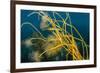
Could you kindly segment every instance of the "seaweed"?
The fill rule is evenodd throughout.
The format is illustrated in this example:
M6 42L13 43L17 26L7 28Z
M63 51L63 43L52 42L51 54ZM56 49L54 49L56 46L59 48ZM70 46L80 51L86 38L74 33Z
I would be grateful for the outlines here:
M61 16L58 12L53 12L53 11L51 12L52 16L50 16L47 12L43 11L38 11L34 12L34 11L32 12L26 16L29 17L32 15L37 15L41 20L40 25L39 23L40 29L37 29L34 25L34 24L30 22L26 22L22 23L21 28L25 27L24 26L24 25L28 25L33 29L34 29L33 33L31 37L24 40L22 40L22 43L28 47L32 47L30 48L33 49L31 53L31 58L34 62L51 61L68 60L85 60L89 59L89 45L86 43L81 35L81 34L73 24L71 21L70 15L69 13L65 13L65 18ZM42 33L45 32L49 32L49 35L46 36Z

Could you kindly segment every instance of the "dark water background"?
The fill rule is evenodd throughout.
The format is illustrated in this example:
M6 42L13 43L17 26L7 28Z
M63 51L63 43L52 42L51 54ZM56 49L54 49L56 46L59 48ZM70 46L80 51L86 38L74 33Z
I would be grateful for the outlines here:
M82 13L76 12L66 12L69 13L71 20L72 23L77 29L81 34L86 43L89 45L89 30L90 22L89 24L90 20L89 22L90 18L88 17L90 17L89 13L84 13L80 12ZM36 12L33 10L21 10L21 24L24 22L29 22L33 23L36 28L45 36L49 35L49 32L47 31L43 32L40 28L39 25L40 27L41 18L38 18L36 14L34 15L32 15L29 17L26 16L32 12ZM26 39L30 37L32 35L33 31L36 31L29 26L30 25L25 25L21 30L21 41ZM24 46L21 46L21 62L31 62L31 60L29 60L29 54L32 50ZM65 16L65 12L58 12L63 18L67 17ZM47 12L53 19L52 12L52 11L44 11ZM56 17L57 19L61 19L57 16ZM58 59L61 60L63 59ZM68 22L69 24L69 21Z

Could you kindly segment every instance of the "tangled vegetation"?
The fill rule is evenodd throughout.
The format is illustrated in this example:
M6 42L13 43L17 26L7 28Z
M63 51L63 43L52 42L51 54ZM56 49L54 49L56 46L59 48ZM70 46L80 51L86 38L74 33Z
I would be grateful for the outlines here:
M52 17L47 13L43 11L36 11L38 12L33 12L28 15L29 18L31 15L35 15L36 13L37 17L41 18L40 29L43 31L49 31L50 34L48 36L44 36L44 34L39 31L34 25L34 24L31 23L26 21L27 22L22 23L21 28L25 27L24 26L24 25L28 25L37 32L33 32L33 36L22 41L22 43L29 47L33 48L37 49L31 54L33 60L37 62L42 61L51 57L55 57L56 59L56 56L62 52L62 53L66 53L64 55L65 59L64 57L65 60L69 60L69 57L71 57L71 60L84 60L89 59L89 46L84 40L80 33L77 29L73 24L71 21L71 19L69 13L65 13L66 18L64 18L57 12L52 12ZM58 15L59 19L57 19L56 15L57 17ZM77 35L78 37L74 36ZM35 33L37 34L34 34Z

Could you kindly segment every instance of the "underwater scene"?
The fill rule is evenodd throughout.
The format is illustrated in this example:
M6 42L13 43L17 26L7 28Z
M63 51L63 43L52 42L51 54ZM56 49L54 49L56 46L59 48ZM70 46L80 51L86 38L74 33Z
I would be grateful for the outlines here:
M50 11L32 10L26 10L22 9L21 12L20 16L21 18L21 53L21 63L38 62L43 62L60 61L67 61L84 60L89 60L89 26L90 22L89 24L90 17L89 13L76 12L72 12L54 11Z

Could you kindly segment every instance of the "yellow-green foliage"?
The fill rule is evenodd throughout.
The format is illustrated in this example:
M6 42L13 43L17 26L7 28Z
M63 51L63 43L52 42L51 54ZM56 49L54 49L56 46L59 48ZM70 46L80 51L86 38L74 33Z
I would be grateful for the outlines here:
M33 14L38 14L42 19L40 26L40 28L44 31L50 31L51 33L48 37L44 37L42 33L31 23L27 22L23 23L22 26L25 24L28 24L34 28L42 37L43 38L34 38L34 37L31 39L39 39L45 41L45 42L42 48L41 49L45 50L41 53L36 52L35 55L35 56L39 56L34 58L36 58L36 61L40 61L39 57L40 59L45 53L49 58L49 56L53 56L58 54L61 50L62 48L65 49L66 53L66 61L69 54L73 57L73 60L80 60L85 59L84 55L84 49L86 50L86 54L87 58L86 59L89 59L88 54L88 47L89 47L85 42L78 30L75 28L71 22L70 17L68 13L66 13L66 17L65 19L62 17L61 16L59 13L55 12L53 12L53 15L54 19L53 19L46 13L41 11L39 12L34 12L27 16L29 16ZM83 49L83 53L80 53L79 48L77 44L77 41L81 43L80 45L82 45L81 49ZM76 32L79 37L80 38L75 37L73 34L73 29ZM55 14L59 16L61 19L62 20L57 20L55 16ZM71 28L70 32L67 31L67 28L71 27L69 28ZM69 18L70 23L68 25L67 21ZM63 23L62 26L58 23L61 22ZM51 24L46 23L48 22ZM29 46L29 43L28 44Z

